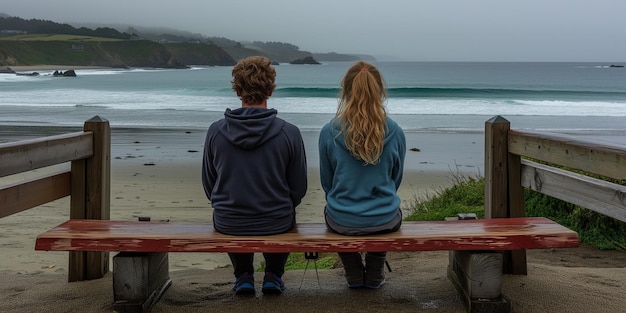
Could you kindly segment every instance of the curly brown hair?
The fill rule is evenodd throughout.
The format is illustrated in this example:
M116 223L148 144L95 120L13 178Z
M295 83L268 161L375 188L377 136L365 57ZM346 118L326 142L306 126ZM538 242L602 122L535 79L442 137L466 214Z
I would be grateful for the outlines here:
M269 59L261 56L252 56L240 60L232 69L232 76L233 78L231 82L232 88L236 93L243 103L250 104L258 104L263 102L271 96L276 86L275 84L276 72Z

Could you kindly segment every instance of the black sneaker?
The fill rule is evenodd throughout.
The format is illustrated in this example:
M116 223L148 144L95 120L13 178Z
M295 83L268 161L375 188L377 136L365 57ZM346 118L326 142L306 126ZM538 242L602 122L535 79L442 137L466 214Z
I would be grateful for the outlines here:
M262 292L265 294L281 294L286 288L282 279L271 272L266 272L263 283L262 288Z
M386 282L385 279L382 279L382 281L368 282L365 286L370 289L378 289L383 286Z
M233 288L232 288L236 295L245 295L254 294L255 292L254 283L254 279L253 274L245 273L243 273L243 274L236 278Z

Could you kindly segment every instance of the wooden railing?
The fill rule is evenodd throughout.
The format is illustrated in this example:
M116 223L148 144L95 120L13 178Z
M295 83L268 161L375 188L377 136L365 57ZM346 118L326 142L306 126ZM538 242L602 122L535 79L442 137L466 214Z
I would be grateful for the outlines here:
M626 222L626 186L621 185L562 169L564 167L619 180L626 180L626 145L603 143L582 140L567 135L514 130L510 129L509 121L497 115L485 123L485 218L521 217L525 216L524 196L524 187ZM505 256L505 272L516 274L527 274L525 249L507 252ZM539 160L556 166L544 165L527 159Z
M23 180L0 187L0 218L20 212L70 195L70 219L110 219L110 127L108 121L97 116L84 123L83 131L28 140L18 141L0 144L0 177L22 173L50 166L71 162L70 169ZM108 272L108 252L70 252L68 280L74 281L99 278Z

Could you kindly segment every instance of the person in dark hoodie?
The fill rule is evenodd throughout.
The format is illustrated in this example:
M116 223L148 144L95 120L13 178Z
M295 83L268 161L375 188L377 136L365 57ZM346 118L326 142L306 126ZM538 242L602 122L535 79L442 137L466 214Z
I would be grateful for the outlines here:
M307 168L304 143L298 128L278 117L276 109L267 109L267 100L274 92L276 72L268 58L257 56L241 59L232 70L232 88L242 102L241 108L225 111L224 118L213 123L207 131L202 166L202 181L205 192L213 208L213 223L216 231L231 235L269 235L288 232L295 226L296 208L307 191ZM264 294L280 294L285 288L282 276L289 253L263 253L265 261L265 272L262 288ZM254 281L253 253L229 253L236 277L233 289L236 294L255 294Z
M327 226L332 231L346 235L361 235L394 232L400 228L402 220L400 205L401 201L397 194L403 175L403 170L406 151L406 139L402 130L386 113L384 105L386 94L383 78L377 68L368 63L360 61L352 65L345 74L341 83L341 94L336 116L322 128L319 137L320 171L321 184L326 195L325 218ZM376 289L382 286L385 282L384 268L386 260L386 251L370 251L365 253L364 261L360 252L350 252L338 253L344 266L346 280L350 288L366 287Z

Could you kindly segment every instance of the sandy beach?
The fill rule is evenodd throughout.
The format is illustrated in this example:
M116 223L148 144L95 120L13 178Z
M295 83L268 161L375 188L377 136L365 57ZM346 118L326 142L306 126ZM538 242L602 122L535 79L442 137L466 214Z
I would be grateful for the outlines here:
M240 312L245 310L259 312L465 312L455 289L446 277L448 254L444 252L390 253L389 258L392 271L387 276L388 283L379 290L350 290L346 288L341 269L315 271L312 263L307 271L289 271L284 276L288 290L280 297L265 297L258 291L254 297L235 297L230 290L233 278L227 255L219 253L186 253L170 254L170 270L173 284L152 312ZM133 220L140 216L150 216L152 220L211 221L211 209L200 182L200 167L204 130L178 130L114 129L112 133L111 220ZM113 312L112 274L93 281L67 283L67 252L34 251L34 241L38 234L63 222L69 215L69 199L65 198L33 209L0 219L0 312ZM528 252L529 271L527 276L504 276L503 295L513 303L514 312L619 312L626 304L623 294L626 277L626 252L600 251L584 246L576 249L539 250ZM463 135L447 134L431 140L422 134L407 134L408 148L416 148L420 151L407 151L407 166L400 194L405 209L416 199L429 196L454 183L452 169L474 176L482 173L482 134ZM323 221L324 194L319 183L315 145L317 141L317 132L304 132L309 164L309 186L307 195L298 209L297 221ZM42 135L0 128L0 142ZM442 147L447 143L448 149L458 151L453 157ZM0 178L3 184L19 177Z

